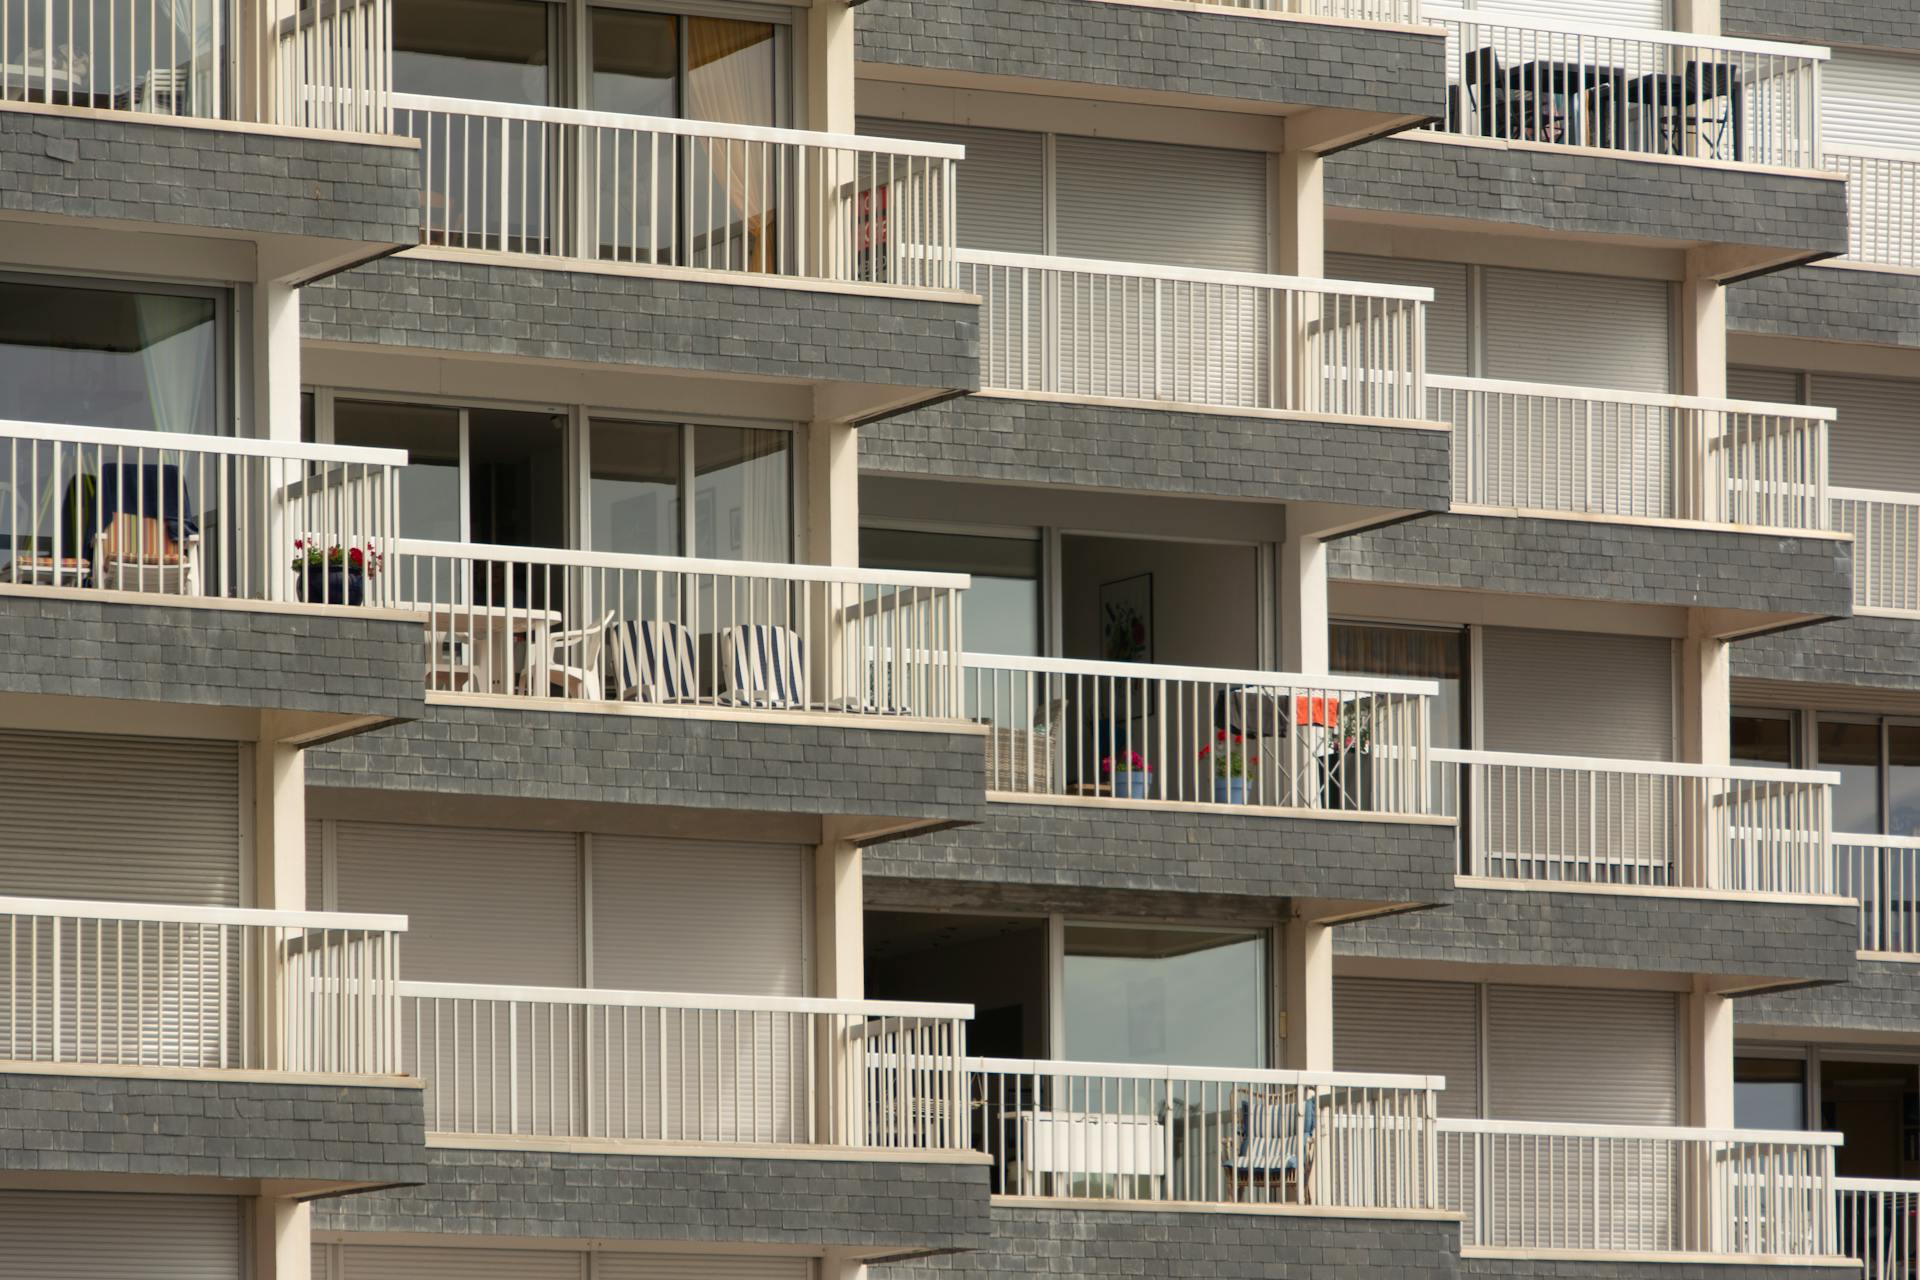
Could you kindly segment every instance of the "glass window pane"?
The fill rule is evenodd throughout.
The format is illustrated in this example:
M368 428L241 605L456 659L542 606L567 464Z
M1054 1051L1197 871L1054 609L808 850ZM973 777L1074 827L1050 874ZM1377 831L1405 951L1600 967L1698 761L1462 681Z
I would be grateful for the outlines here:
M1018 538L864 527L860 535L860 561L863 566L893 570L964 573L972 575L972 586L962 597L963 641L967 651L1037 657L1041 650L1040 544L1038 538Z
M1879 777L1880 757L1880 726L1876 723L1834 721L1822 719L1817 726L1818 768L1840 772L1841 779L1832 796L1832 831L1881 834Z
M648 116L679 117L678 20L676 16L597 8L591 11L593 76L591 105L595 110Z
M687 118L748 125L775 125L775 29L774 24L695 16L687 19Z
M337 444L402 449L409 453L409 462L400 475L401 526L404 537L462 542L459 455L459 411L455 408L346 400L337 400L334 407L334 437Z
M778 430L702 426L695 429L695 485L694 489L695 555L704 558L787 562L791 557L791 433Z
M400 92L528 105L547 105L551 100L548 6L523 0L398 0L393 9L394 85Z
M216 300L208 296L160 294L0 280L0 418L101 427L212 434L223 432L218 395L221 339Z
M682 554L680 487L682 427L676 425L593 421L591 428L590 548L630 554Z
M656 145L635 146L637 135L605 130L596 136L595 170L599 176L595 220L602 259L636 261L671 260L676 231L674 156L681 143L663 137ZM679 117L679 19L673 16L612 9L591 10L592 62L589 105L598 110L659 117Z
M1267 953L1263 935L1250 931L1142 925L1068 924L1065 963L1066 1056L1077 1060L1232 1067L1262 1067L1267 1061Z
M1330 627L1330 671L1335 674L1402 677L1436 681L1441 687L1433 703L1432 732L1435 745L1466 747L1462 699L1465 637L1463 632L1448 630L1343 624Z
M1894 723L1888 726L1888 761L1887 778L1890 834L1905 836L1920 835L1920 725Z
M1793 766L1794 724L1791 715L1757 714L1734 714L1730 721L1730 757L1733 764L1752 767L1789 768Z
M564 417L551 414L476 408L469 412L469 491L471 540L478 543L549 547L566 546L565 498L566 482Z
M1806 1064L1799 1060L1739 1057L1735 1063L1735 1123L1737 1128L1791 1131L1806 1129Z

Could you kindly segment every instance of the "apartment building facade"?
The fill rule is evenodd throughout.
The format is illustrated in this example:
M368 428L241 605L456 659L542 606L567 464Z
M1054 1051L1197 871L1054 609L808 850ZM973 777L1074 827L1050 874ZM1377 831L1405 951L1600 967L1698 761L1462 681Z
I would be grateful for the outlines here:
M21 1274L96 1277L900 1280L933 1275L1911 1277L1920 1263L1920 665L1920 447L1906 435L1920 387L1920 24L1894 3L1810 7L1771 0L858 0L0 1L0 626L0 914L5 914L0 1237Z

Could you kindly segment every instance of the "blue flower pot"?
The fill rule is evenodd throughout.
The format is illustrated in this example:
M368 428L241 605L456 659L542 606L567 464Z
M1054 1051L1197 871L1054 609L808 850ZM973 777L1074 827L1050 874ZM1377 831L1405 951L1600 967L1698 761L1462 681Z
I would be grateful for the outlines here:
M1151 785L1151 774L1144 771L1126 771L1111 775L1112 794L1116 798L1145 799L1149 797Z
M308 565L297 579L302 600L311 603L342 604L359 607L364 601L365 573L321 565Z
M1216 777L1214 781L1214 799L1216 803L1229 804L1246 804L1246 779L1242 777L1232 777L1226 778Z

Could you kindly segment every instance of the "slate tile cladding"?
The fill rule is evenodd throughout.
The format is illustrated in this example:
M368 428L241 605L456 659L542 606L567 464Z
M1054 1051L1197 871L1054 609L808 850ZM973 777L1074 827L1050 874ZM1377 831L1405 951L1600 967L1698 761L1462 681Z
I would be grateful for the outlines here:
M501 265L405 255L380 260L306 289L301 296L303 338L470 355L518 357L785 379L831 380L970 392L979 386L978 303L963 300L743 283L736 277L696 280L635 274Z
M1418 519L1340 539L1331 544L1329 575L1338 580L1657 604L1799 613L1835 617L1851 615L1851 543L1837 539L1591 521L1451 513Z
M1920 14L1908 0L1722 0L1721 27L1729 35L1759 38L1771 37L1792 42L1864 46L1891 51L1920 51Z
M1727 320L1729 331L1920 349L1920 276L1845 268L1809 266L1740 282L1727 290Z
M178 125L78 114L0 109L0 211L268 235L280 235L401 246L418 243L421 202L418 149L339 138Z
M0 1073L0 1168L11 1172L152 1175L233 1179L285 1179L369 1186L417 1183L426 1177L422 1090L406 1087Z
M1093 0L955 0L934 5L910 0L865 0L858 15L858 58L863 62L945 73L1052 80L1082 86L1204 97L1228 103L1321 105L1393 116L1427 117L1439 113L1445 102L1444 33L1397 30L1373 26L1268 19L1197 7L1151 7Z
M343 609L322 613L232 609L177 603L122 603L20 593L0 595L0 692L332 713L400 719L420 714L424 706L423 631L420 621Z
M1737 678L1803 682L1911 692L1920 691L1920 618L1857 615L1734 642L1732 653L1732 674Z
M1667 164L1598 154L1453 144L1404 135L1337 153L1325 164L1325 198L1329 211L1346 208L1428 217L1489 221L1559 232L1772 247L1807 255L1845 252L1848 218L1845 182L1836 178L1705 166Z
M981 823L873 846L865 852L864 874L875 878L1051 888L1243 895L1254 899L1305 896L1399 903L1428 903L1450 899L1456 855L1452 826L1239 814L989 802Z
M988 1239L988 1168L985 1164L602 1153L437 1148L429 1151L425 1182L419 1186L317 1203L314 1230L513 1237L525 1239L594 1239L837 1247L913 1252L976 1248Z
M1449 1280L1457 1275L1460 1230L1457 1222L1442 1220L1110 1209L1086 1205L1054 1207L996 1205L992 1211L993 1240L975 1251L874 1267L872 1280L918 1280L923 1276L986 1280L990 1277L1149 1277L1153 1280L1342 1280L1370 1274L1402 1280Z
M1742 1000L1736 1010L1736 1024L1807 1028L1811 1030L1893 1032L1909 1036L1920 1023L1920 963L1862 957L1846 985L1781 992Z
M1342 926L1335 931L1335 949L1340 955L1453 962L1586 967L1646 972L1716 974L1780 979L1784 982L1845 982L1854 975L1858 928L1857 907L1849 901L1805 903L1689 898L1639 894L1495 889L1462 885L1447 906Z
M1414 428L1030 400L995 395L955 399L867 425L860 432L861 467L865 472L1268 501L1316 501L1428 511L1446 510L1451 491L1449 432Z
M1797 1265L1769 1265L1742 1259L1736 1267L1724 1262L1664 1262L1608 1259L1534 1259L1475 1256L1461 1259L1458 1274L1465 1280L1617 1280L1726 1280L1734 1273L1744 1280L1857 1280L1861 1273L1858 1265L1842 1266Z
M894 816L943 821L970 821L978 818L984 796L984 751L978 734L792 723L768 719L734 720L432 704L419 719L306 753L309 786L772 812Z

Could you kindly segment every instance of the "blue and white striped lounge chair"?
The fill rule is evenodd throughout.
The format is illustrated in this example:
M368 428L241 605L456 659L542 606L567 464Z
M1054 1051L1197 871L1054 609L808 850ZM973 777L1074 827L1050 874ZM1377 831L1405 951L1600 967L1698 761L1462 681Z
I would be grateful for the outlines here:
M1228 1172L1253 1199L1267 1201L1290 1200L1306 1202L1312 1170L1318 1100L1309 1093L1302 1104L1295 1090L1235 1090L1232 1127L1225 1140L1224 1163ZM1297 1194L1287 1194L1296 1186Z
M623 622L618 625L614 675L616 699L656 704L690 703L699 700L699 683L693 631L681 623L666 621Z
M789 628L770 624L746 624L727 628L722 636L726 659L727 699L732 705L776 709L803 709L809 702L804 641Z

